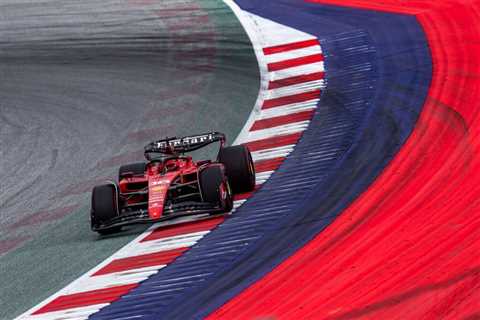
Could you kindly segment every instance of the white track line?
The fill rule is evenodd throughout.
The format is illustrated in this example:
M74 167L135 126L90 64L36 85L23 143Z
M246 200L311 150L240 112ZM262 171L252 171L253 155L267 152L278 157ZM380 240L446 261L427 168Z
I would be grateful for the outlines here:
M312 46L283 52L267 55L265 55L265 60L267 64L272 63L293 59L316 54L321 54L321 50L319 45L314 45L316 46Z
M114 287L122 285L135 284L147 279L147 278L156 273L162 268L166 266L165 264L159 264L159 265L142 268L133 269L120 272L113 273L102 275L95 276L84 280L84 281L79 283L77 287L73 288L73 290L65 294L72 294Z
M285 145L287 146L275 147L277 148L268 149L252 152L252 157L254 162L257 161L264 160L281 157L285 157L292 151L293 151L295 145Z
M320 62L316 62L311 64L302 65L281 70L270 72L268 76L268 80L273 81L291 77L303 75L315 72L324 72L324 61Z
M62 320L87 319L92 314L98 312L102 308L109 304L98 304L96 305L92 305L85 307L81 307L75 308L59 311L51 312L37 315L29 316L28 319L35 320Z
M180 248L189 247L193 245L205 235L210 231L201 231L203 232L198 232L180 235L172 237L159 239L148 241L140 242L136 248L135 252L130 252L120 253L114 257L117 259L127 258L141 255L161 252Z
M284 96L292 95L300 93L323 89L325 85L325 80L316 80L297 84L274 89L268 90L267 97L271 99L272 98L276 98Z
M309 121L303 121L294 123L287 124L276 127L251 131L251 133L243 142L255 141L287 134L290 134L304 131L308 127Z
M279 107L261 110L260 114L258 118L260 120L286 115L293 114L304 111L315 109L319 100L320 99L314 99L305 102L290 104Z

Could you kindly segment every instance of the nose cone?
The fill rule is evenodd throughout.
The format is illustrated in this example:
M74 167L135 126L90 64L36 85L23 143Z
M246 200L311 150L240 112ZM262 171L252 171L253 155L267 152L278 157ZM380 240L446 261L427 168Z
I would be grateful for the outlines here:
M167 196L168 190L172 181L178 176L178 172L170 172L163 175L155 174L149 177L149 202L148 206L149 210L149 215L150 219L158 219L162 217L165 203Z
M163 208L163 204L157 203L159 202L154 202L149 204L149 215L151 219L159 219L162 215Z

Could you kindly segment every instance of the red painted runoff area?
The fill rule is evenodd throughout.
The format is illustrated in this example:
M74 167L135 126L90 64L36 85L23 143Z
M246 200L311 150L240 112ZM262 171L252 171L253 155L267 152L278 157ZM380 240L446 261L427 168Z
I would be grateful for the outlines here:
M385 0L381 1L321 0L316 2L415 15L423 28L428 39L433 61L433 77L427 100L414 130L404 146L375 182L346 210L328 227L305 246L263 278L210 315L210 319L467 319L480 319L480 158L479 141L480 121L479 117L480 85L480 1L423 1Z

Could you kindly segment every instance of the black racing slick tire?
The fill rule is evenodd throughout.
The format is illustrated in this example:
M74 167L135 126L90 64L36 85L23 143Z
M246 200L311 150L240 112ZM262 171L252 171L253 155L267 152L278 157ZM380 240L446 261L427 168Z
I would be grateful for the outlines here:
M224 208L225 212L231 211L233 207L233 201L232 194L228 180L225 174L223 166L219 164L215 165L212 165L200 171L199 176L199 182L203 201L211 203L218 203Z
M218 161L223 164L224 164L227 176L231 187L234 194L249 192L254 190L255 186L255 170L251 154L247 146L240 145L221 148L218 155Z
M118 216L118 187L112 183L98 186L94 187L92 192L91 215L91 227L101 234L110 234L115 233L121 231L121 227L114 227L103 229L97 229L101 224L109 221L114 217Z
M146 163L142 162L138 162L140 163L135 163L124 165L119 168L118 177L118 181L119 181L125 177L131 175L142 175L145 173L146 167Z

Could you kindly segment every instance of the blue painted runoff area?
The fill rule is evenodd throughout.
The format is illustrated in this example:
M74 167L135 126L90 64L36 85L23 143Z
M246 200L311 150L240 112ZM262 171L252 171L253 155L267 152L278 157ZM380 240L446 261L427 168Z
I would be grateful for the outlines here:
M432 64L426 38L415 17L355 9L314 4L291 0L270 1L260 0L236 0L242 8L263 17L315 35L319 38L325 54L327 85L311 124L292 153L255 196L249 200L232 216L183 255L116 302L94 315L90 319L202 319L267 274L302 247L327 226L375 180L409 136L423 107L431 80Z

